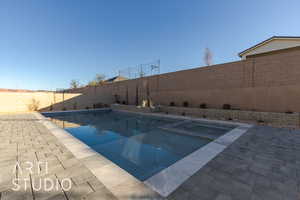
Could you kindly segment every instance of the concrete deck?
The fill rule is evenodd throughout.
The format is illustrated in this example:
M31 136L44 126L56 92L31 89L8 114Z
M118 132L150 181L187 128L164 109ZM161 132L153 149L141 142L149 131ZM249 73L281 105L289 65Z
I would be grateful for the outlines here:
M161 197L137 182L132 181L130 177L120 185L112 185L119 180L119 174L110 174L112 168L116 167L103 162L103 166L96 166L102 169L97 171L98 177L88 166L94 166L94 161L100 158L88 152L77 157L32 114L21 114L19 115L0 115L0 199L69 199L161 199ZM247 132L186 181L167 198L173 200L197 199L202 200L210 199L217 200L245 200L249 199L254 200L273 200L280 199L295 200L300 199L300 131L267 127L254 127ZM59 180L58 189L54 191L34 191L34 184L39 177ZM33 171L37 173L40 169L41 174L35 173L31 174L25 169L26 161L35 163L48 161L48 174L42 173L47 171L44 166L33 165ZM26 179L29 186L26 191L23 187L18 191L11 190L14 186L12 180L15 178ZM61 187L63 178L69 178L72 182L72 189L68 192ZM22 171L13 169L18 161L22 167ZM23 186L25 182L18 182ZM64 138L65 143L69 140Z

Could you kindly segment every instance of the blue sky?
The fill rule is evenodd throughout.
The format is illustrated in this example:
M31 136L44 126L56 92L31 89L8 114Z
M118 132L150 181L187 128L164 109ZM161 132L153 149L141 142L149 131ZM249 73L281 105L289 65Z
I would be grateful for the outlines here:
M300 0L254 0L250 1L234 0L184 0L86 0L0 0L0 88L45 89L68 88L71 79L78 79L82 83L86 83L94 77L96 73L102 73L109 77L116 75L118 69L152 61L156 59L161 59L161 72L175 71L203 65L203 54L206 47L211 48L214 63L220 63L238 60L237 53L273 35L285 35L300 36Z

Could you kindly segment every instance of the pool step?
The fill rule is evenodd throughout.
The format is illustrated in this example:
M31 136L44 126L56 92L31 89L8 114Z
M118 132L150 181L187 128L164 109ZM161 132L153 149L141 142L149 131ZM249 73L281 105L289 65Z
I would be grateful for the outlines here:
M195 137L199 137L211 140L214 140L220 136L215 136L200 132L202 133L197 132L199 133L197 133L189 131L181 130L176 128L160 127L159 127L160 129L168 131L177 133L178 134L186 135Z
M199 126L207 128L218 129L228 131L232 129L234 129L230 127L226 127L219 125L221 126L219 126L215 124L208 124L200 123L196 121L192 121L191 122L195 124L193 125L197 124L197 126Z
M162 126L158 127L161 128L170 128L185 124L191 122L190 120L185 120L181 121L169 124Z
M196 126L200 126L206 128L210 128L223 130L228 131L234 128L229 127L219 126L215 124L205 124L197 121L191 120L184 120L182 121L177 122L170 124L169 124L162 126L158 127L161 128L174 128L182 125L194 123L198 125Z

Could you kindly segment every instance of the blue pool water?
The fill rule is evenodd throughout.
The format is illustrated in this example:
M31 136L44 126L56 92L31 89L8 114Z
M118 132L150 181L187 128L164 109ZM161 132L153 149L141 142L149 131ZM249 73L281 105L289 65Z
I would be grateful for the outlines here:
M92 111L90 112L77 112L55 113L45 113L44 115L51 118L55 123L105 157L113 162L140 180L145 180L189 154L207 144L211 141L210 139L186 135L160 128L174 124L178 124L179 120L167 118L150 117L145 115L134 114L121 112L109 111ZM231 129L231 127L220 129L209 126L201 127L201 124L197 123L196 130L190 129L196 132L204 131L210 133L221 135Z

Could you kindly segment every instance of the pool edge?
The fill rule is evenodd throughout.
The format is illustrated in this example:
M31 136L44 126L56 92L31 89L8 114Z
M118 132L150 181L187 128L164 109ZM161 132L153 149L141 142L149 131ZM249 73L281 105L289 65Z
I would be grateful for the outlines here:
M169 118L193 121L196 122L208 122L228 125L232 125L236 127L226 133L218 138L183 158L144 181L139 180L123 169L92 149L88 146L73 136L68 132L57 126L39 112L35 114L40 120L42 124L46 126L54 136L58 130L58 135L62 135L68 138L66 144L60 140L74 155L77 158L84 163L100 181L103 182L103 179L108 179L112 177L103 177L103 173L99 173L99 170L87 165L84 161L85 157L90 157L94 156L99 157L100 160L107 160L109 164L105 169L109 171L113 170L117 174L123 176L125 180L121 186L128 187L128 181L136 184L142 184L149 189L155 191L163 197L167 197L181 185L185 181L202 168L213 159L227 148L231 144L255 125L237 122L231 122L219 120L213 120L200 118L196 118L187 116L169 115L158 113L148 113L129 111L107 108L102 109L90 110L79 110L81 111L85 111L110 110L119 112L132 113L149 116ZM119 187L121 183L119 184L112 184L107 180L108 189ZM69 145L68 147L68 143L73 141L76 146L82 146L78 149L74 148L74 153L71 149L75 146ZM78 110L72 111L44 112L42 113L57 113L78 112ZM50 130L54 128L57 130ZM61 139L60 136L57 138ZM110 173L111 175L115 173Z
M208 122L227 125L232 125L236 127L227 132L223 135L190 154L181 159L170 166L166 168L144 181L143 182L153 190L159 193L161 196L166 197L170 195L173 192L182 184L188 179L202 168L222 152L231 144L235 141L255 125L250 124L238 122L232 122L191 117L187 116L169 115L158 113L149 113L130 111L124 110L112 109L113 111L130 113L134 113L142 115L161 117L168 118L187 120L197 122Z
M148 195L153 196L157 199L161 199L156 192L149 187L144 183L136 178L126 171L111 161L92 149L90 147L73 136L68 132L61 128L56 125L40 113L38 112L33 113L40 123L46 127L74 156L77 159L87 167L97 178L100 182L104 184L106 188L112 192L112 194L119 198L123 199L123 197L127 195L130 200L130 196L134 196L136 192L137 193L144 192ZM107 108L102 110L108 110Z
M253 126L239 126L239 127L232 129L222 136L211 142L202 147L194 152L188 155L167 168L163 169L163 170L144 181L144 183L164 197L168 196L174 191L183 183L207 164L223 151L231 144L249 130ZM176 174L176 176L173 175Z

